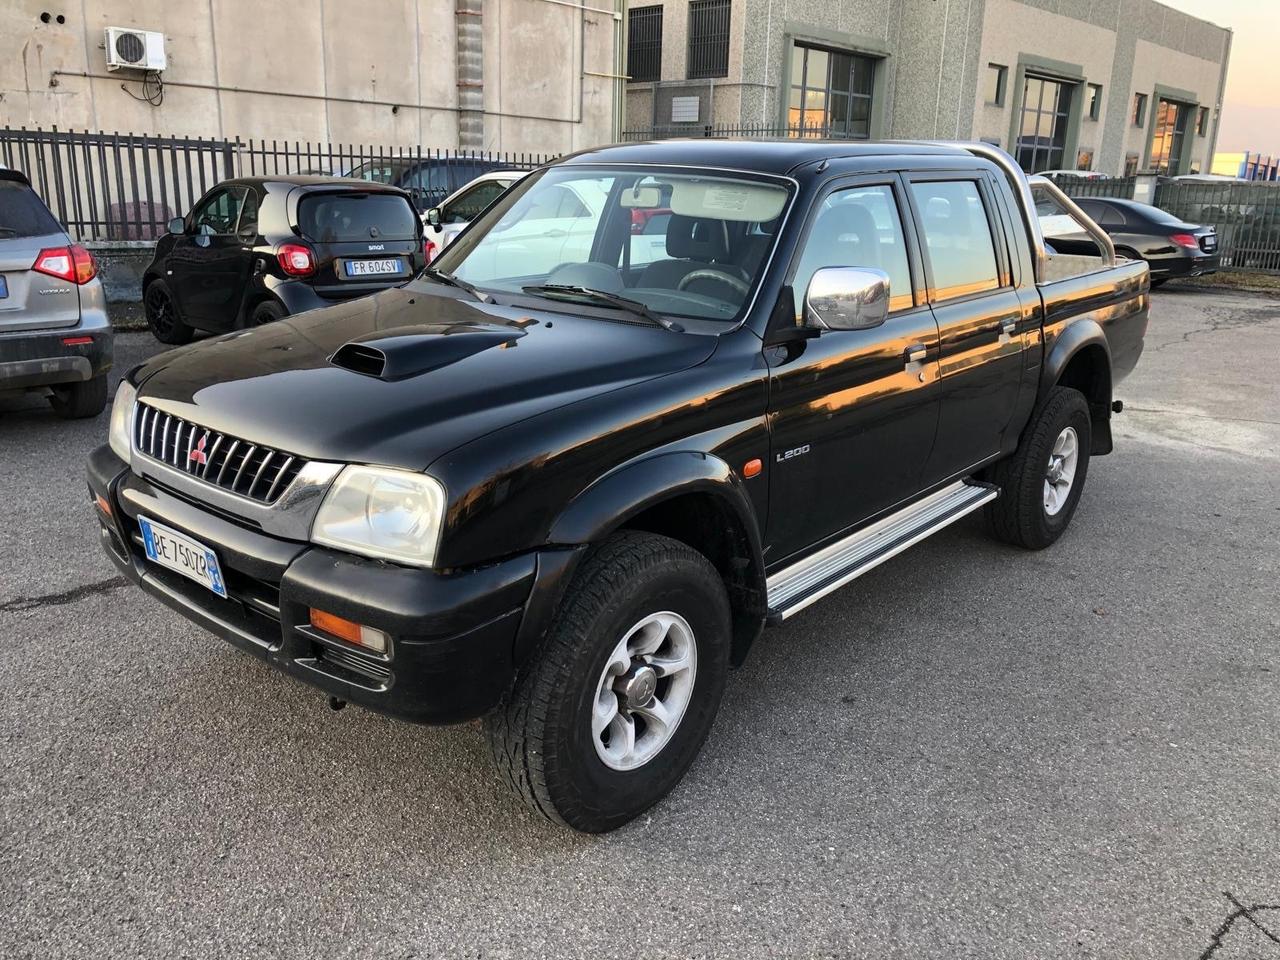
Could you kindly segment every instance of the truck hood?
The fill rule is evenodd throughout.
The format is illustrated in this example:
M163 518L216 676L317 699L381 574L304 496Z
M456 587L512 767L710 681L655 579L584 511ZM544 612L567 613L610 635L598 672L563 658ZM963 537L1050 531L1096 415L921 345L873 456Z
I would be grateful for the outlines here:
M152 358L135 375L140 399L161 411L241 439L311 459L383 464L418 470L464 442L561 406L699 364L713 352L717 338L557 311L534 311L461 300L453 296L401 288L187 346Z

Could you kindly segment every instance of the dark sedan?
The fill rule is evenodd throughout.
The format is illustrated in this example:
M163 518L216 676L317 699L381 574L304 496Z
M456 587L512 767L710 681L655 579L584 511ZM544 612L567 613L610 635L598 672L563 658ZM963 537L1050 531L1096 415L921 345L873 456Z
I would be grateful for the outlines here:
M172 220L143 278L143 300L147 321L155 337L167 345L189 342L196 329L219 332L265 323L293 314L384 290L415 277L426 265L422 224L407 193L392 186L325 177L285 176L235 179L218 184L200 200L186 218Z
M1112 198L1081 198L1075 202L1113 238L1117 254L1130 258L1145 260L1150 268L1153 286L1157 286L1174 277L1197 276L1216 272L1219 265L1218 239L1214 227L1190 224L1157 207L1131 200Z

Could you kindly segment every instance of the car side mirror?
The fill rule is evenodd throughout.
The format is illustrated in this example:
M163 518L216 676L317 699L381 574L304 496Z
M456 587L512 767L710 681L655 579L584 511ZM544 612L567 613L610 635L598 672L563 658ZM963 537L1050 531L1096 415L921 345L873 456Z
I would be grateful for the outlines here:
M170 234L181 235L185 233L185 221L179 217L175 217L168 222L167 229Z
M441 223L441 212L439 206L429 208L425 214L425 221L431 226L439 230Z
M804 326L821 330L853 330L873 328L885 322L888 311L890 284L889 276L880 269L856 267L826 267L816 270L810 281L804 300Z

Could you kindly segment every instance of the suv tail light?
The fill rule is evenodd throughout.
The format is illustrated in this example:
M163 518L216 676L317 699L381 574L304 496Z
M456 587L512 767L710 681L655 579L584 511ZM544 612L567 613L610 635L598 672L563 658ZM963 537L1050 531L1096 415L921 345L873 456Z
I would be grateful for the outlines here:
M1172 234L1169 238L1172 243L1185 248L1195 250L1199 250L1199 243L1194 235L1183 233Z
M432 240L428 238L424 238L424 242L423 249L426 262L429 265L439 253L439 246Z
M311 249L305 245L293 243L285 243L278 248L277 258L282 270L289 276L302 277L308 276L314 273L316 269L316 263L314 255Z
M97 275L97 266L89 251L79 244L75 244L65 247L47 248L40 251L32 268L36 272L56 277L80 285L87 283Z

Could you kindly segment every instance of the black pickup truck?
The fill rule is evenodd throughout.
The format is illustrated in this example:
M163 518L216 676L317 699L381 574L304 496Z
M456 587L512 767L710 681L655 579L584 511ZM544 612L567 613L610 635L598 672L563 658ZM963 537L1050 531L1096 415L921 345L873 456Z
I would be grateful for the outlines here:
M612 146L577 154L525 178L478 217L424 274L398 289L164 353L130 372L115 398L109 443L92 453L88 478L106 552L132 580L184 616L342 702L429 724L484 718L498 768L532 809L582 831L605 831L632 819L675 787L708 735L729 673L762 632L939 529L982 508L995 537L1028 549L1046 548L1063 533L1078 503L1091 457L1112 450L1113 387L1138 361L1148 317L1149 277L1144 263L1117 260L1107 236L1048 182L1029 182L1002 152L979 144L693 141ZM1037 211L1055 218L1071 249L1045 244Z

